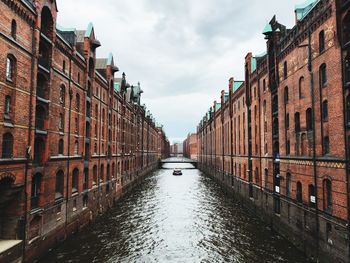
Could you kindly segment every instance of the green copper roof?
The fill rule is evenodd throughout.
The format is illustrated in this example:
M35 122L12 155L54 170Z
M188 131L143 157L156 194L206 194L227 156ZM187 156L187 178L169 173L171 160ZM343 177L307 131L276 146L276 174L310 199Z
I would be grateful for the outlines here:
M114 64L113 61L113 54L111 53L110 52L107 60L107 65L113 65Z
M228 101L229 97L229 93L227 92L225 92L224 97L224 102L226 103Z
M254 57L256 58L265 57L263 56L267 55L267 53L265 50L264 52L257 55Z
M56 29L60 30L58 31L67 32L74 32L77 30L74 28L67 28L63 27L58 24L56 24Z
M90 37L93 29L93 24L90 22L88 25L88 27L85 33L85 37Z
M251 72L254 72L256 70L257 66L257 62L255 57L252 57L251 60Z
M121 91L120 90L120 83L115 82L114 85L114 90L117 92Z
M295 6L295 11L298 22L299 21L303 20L307 15L317 4L320 0L307 0L305 3L301 4Z
M220 108L221 110L221 103L216 103L216 108L215 106L216 110L217 112Z
M234 81L233 85L232 89L233 87L233 92L237 91L244 82L242 81Z
M264 28L263 30L263 34L271 33L273 31L271 25L268 23L267 23Z

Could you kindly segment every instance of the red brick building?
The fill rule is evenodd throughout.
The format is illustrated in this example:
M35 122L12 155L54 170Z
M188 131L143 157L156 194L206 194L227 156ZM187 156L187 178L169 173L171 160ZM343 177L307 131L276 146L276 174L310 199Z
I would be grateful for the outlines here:
M187 138L183 142L183 156L190 159L195 160L197 160L198 156L198 152L197 147L198 143L197 138L197 134L195 133L191 134L189 134Z
M33 1L29 0L1 0L0 5L1 14L0 23L0 113L3 117L0 121L0 140L1 148L0 171L0 240L20 240L6 251L0 251L0 263L15 259L6 257L11 252L10 257L16 257L24 246L25 260L31 260L39 256L61 240L80 229L98 215L111 207L116 200L144 175L157 167L159 159L167 157L169 153L169 143L163 131L140 104L141 88L139 84L134 86L127 83L125 73L120 79L115 76L119 70L112 55L107 58L97 58L97 50L101 45L94 30L93 24L89 24L86 30L64 29L56 25L57 10L56 1L48 0Z
M310 256L323 262L350 262L349 205L349 173L350 135L349 131L350 107L349 83L350 83L349 49L350 37L350 1L322 0L313 0L295 8L296 24L291 30L279 23L275 17L263 28L267 47L266 53L254 56L249 52L245 58L244 81L229 80L229 91L221 93L221 103L215 103L202 120L198 128L199 166L218 178L257 211L276 230L288 238Z

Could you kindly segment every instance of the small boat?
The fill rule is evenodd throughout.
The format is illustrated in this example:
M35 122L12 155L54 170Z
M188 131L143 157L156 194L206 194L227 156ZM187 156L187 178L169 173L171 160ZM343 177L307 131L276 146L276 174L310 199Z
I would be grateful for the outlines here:
M173 171L173 175L178 176L182 175L182 171L179 169L174 169Z

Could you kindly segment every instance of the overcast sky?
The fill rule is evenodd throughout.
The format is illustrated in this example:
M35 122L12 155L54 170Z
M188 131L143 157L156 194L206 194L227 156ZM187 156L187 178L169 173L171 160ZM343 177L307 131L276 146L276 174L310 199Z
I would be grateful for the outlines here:
M248 53L259 54L265 51L265 43L262 33L265 24L276 14L279 22L289 27L294 25L294 5L302 3L306 0L199 0L81 0L57 0L58 8L58 23L64 27L72 27L78 29L86 29L89 22L93 22L97 38L101 41L102 45L98 50L98 57L105 57L112 51L116 63L120 69L119 76L122 72L126 72L128 81L132 84L140 81L144 92L143 101L151 111L158 122L164 125L165 132L171 141L183 139L190 132L195 132L199 122L215 99L219 99L221 89L228 89L228 78L233 77L237 80L243 79L244 56Z

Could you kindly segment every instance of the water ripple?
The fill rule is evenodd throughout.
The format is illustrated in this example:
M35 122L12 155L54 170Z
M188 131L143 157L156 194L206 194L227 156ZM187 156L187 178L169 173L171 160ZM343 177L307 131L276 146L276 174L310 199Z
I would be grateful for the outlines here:
M246 263L255 262L307 262L304 256L287 242L264 226L254 215L243 209L239 202L224 194L221 188L209 178L204 176L197 170L184 170L184 175L180 177L172 177L172 170L159 170L149 177L130 195L121 200L115 208L97 220L95 224L48 254L41 262L179 262L242 262Z

